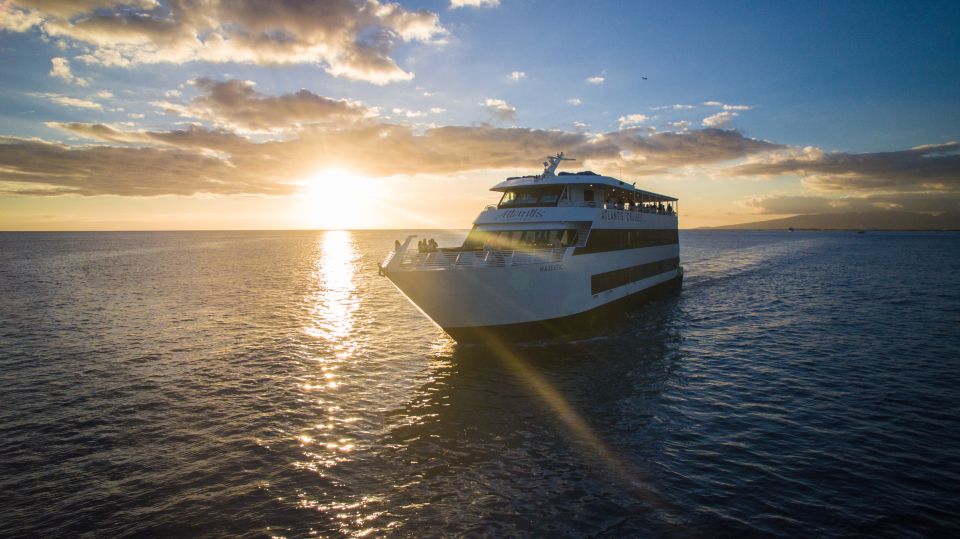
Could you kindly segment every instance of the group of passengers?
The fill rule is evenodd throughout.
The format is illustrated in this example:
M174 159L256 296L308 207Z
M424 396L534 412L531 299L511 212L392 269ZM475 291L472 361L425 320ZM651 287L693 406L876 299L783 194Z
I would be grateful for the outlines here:
M432 238L428 239L423 239L418 242L418 252L423 253L437 252L439 250L439 246L437 242ZM395 247L394 251L399 252L402 247L400 240L395 240Z
M631 202L623 197L616 199L610 196L607 200L606 207L610 209L621 209L627 211L637 211L647 213L654 213L668 215L672 215L674 211L671 203L668 202L666 206L661 202L652 203L654 202L645 203Z
M437 242L432 238L428 239L423 239L418 242L418 252L423 253L437 252L439 247Z

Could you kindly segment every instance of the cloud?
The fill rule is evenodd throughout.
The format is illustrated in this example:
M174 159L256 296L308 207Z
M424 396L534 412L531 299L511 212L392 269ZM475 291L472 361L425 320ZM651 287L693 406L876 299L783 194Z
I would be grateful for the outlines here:
M489 98L482 103L494 119L502 121L514 121L516 118L516 108L509 105L505 100Z
M625 116L621 116L618 120L619 125L621 129L626 127L638 125L648 121L650 117L643 114L630 114Z
M578 106L582 104L582 103L581 99L577 98L571 98L566 101L569 105L574 106Z
M99 97L103 99L109 99L114 97L113 93L107 90L101 90L96 93L97 97Z
M44 92L30 92L26 94L32 97L42 98L63 106L75 108L102 110L102 105L95 102L54 93Z
M329 162L346 163L359 174L375 178L400 174L450 174L474 170L535 167L541 157L562 148L588 166L605 167L623 161L623 173L636 175L662 173L693 164L718 163L784 147L748 138L734 131L712 130L648 135L644 129L629 129L603 134L522 128L499 128L486 125L465 127L449 126L417 130L410 126L365 122L336 127L308 126L290 138L258 142L230 131L196 126L174 131L123 130L102 124L52 123L48 126L97 142L83 147L6 137L0 140L0 189L7 193L141 196L211 194L287 194L296 190L296 184Z
M798 175L804 179L804 184L819 191L845 191L858 192L881 191L960 191L960 142L949 142L943 144L927 145L901 151L868 153L826 153L813 148L782 154L772 154L765 159L734 167L727 171L727 175L742 176L758 175L771 176L786 174Z
M11 189L0 184L0 191L10 194L47 195L75 194L88 196L101 195L136 196L189 195L201 192L225 194L256 192L267 194L280 194L292 192L292 188L274 180L275 176L257 176L262 170L252 171L237 170L221 159L195 152L152 147L138 148L99 146L75 148L53 143L0 137L0 182L11 182L28 188Z
M404 108L393 108L392 111L394 114L408 118L418 118L426 116L427 112L422 111L418 111Z
M450 9L455 9L465 7L494 7L499 6L500 0L450 0Z
M736 131L717 129L706 129L683 132L665 132L649 134L644 128L630 128L601 135L600 140L615 147L623 161L624 171L632 174L643 175L667 173L674 169L690 165L701 165L721 163L784 149L782 145L746 137Z
M526 78L526 73L521 71L513 71L508 75L508 79L509 79L514 82L517 82L525 78Z
M89 85L89 80L74 76L70 68L69 61L65 58L59 57L55 57L51 59L52 68L48 74L50 77L59 78L69 83L85 87Z
M593 84L599 85L604 83L605 81L605 76L601 76L597 75L599 76L594 76L586 78L586 82Z
M669 122L668 125L677 129L684 130L688 129L691 125L691 122L684 120L680 120L682 121Z
M237 80L218 81L206 78L194 80L194 85L201 95L185 105L164 101L155 103L169 113L185 117L211 121L216 125L246 131L272 131L300 127L304 125L318 123L341 123L356 121L372 116L372 110L358 103L347 100L338 100L320 96L304 89L294 93L275 97L262 94L256 91L252 82Z
M684 110L693 109L695 105L681 104L675 104L671 105L667 105L651 107L651 110L655 111L666 110Z
M730 121L739 115L735 112L723 111L703 119L702 123L705 127L716 128L724 127Z
M881 210L893 210L923 213L940 213L960 211L960 192L944 193L915 192L894 193L839 197L792 195L773 195L753 198L740 202L741 205L761 214L818 214L856 212L860 213Z
M727 104L717 101L708 101L701 103L705 106L719 107L726 111L742 111L751 110L753 107L749 105L735 105Z
M380 84L411 79L414 75L399 67L390 55L398 42L436 42L447 34L435 13L423 10L409 11L397 4L375 0L329 0L321 3L299 2L266 2L251 0L158 3L151 0L61 0L53 2L34 0L11 1L1 24L7 30L21 32L37 27L47 36L86 46L90 51L77 59L92 64L126 67L141 63L234 62L264 65L321 63L331 75Z

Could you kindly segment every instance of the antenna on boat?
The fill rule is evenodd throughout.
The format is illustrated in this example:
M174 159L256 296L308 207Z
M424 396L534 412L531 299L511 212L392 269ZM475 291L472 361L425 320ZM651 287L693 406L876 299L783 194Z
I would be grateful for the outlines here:
M550 176L554 176L557 168L561 161L568 160L576 160L572 158L567 158L563 156L563 152L559 152L556 156L548 156L546 161L543 162L544 170L542 176L545 177Z

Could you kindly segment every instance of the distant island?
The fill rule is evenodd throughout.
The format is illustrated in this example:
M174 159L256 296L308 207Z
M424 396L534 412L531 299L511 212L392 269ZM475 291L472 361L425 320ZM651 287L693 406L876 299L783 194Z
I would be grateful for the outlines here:
M810 229L821 230L880 230L925 231L960 230L960 212L949 212L937 215L900 211L877 210L879 211L857 213L853 212L845 213L808 214L763 221L759 221L715 227L705 227L701 229L726 230L780 230L792 228L798 230Z

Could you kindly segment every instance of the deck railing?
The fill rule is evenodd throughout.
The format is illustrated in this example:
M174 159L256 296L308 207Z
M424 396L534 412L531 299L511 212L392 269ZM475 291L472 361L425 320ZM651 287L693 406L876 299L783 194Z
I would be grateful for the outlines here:
M499 209L505 209L535 207L579 207L615 210L653 214L672 215L676 215L676 209L671 207L670 212L665 208L659 211L656 207L648 206L631 205L628 210L621 204L580 201L576 202L568 201L563 201L555 205L551 204L539 205L508 205L501 208L494 204L486 205L483 211L495 211Z
M438 251L425 253L417 252L407 252L403 254L399 265L400 269L408 270L472 268L479 267L501 267L558 262L562 260L566 248L523 249L514 250ZM385 266L391 261L395 253L391 252L383 264Z

